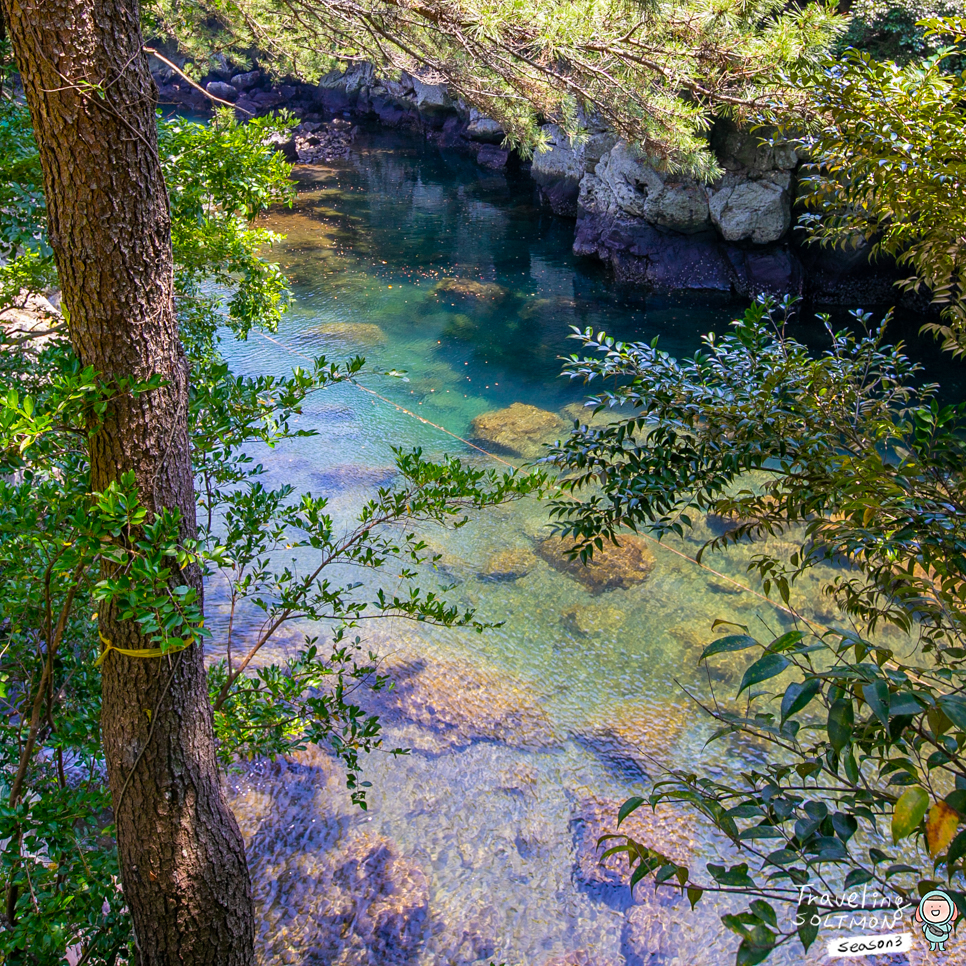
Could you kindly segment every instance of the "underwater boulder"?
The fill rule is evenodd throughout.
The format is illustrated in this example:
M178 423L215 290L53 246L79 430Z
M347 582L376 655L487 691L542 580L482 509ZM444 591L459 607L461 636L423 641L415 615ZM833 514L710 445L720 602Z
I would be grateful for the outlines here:
M349 322L331 321L323 323L308 330L309 335L327 338L335 338L364 345L373 345L387 341L383 330L376 323Z
M533 568L536 562L536 558L532 551L523 547L517 547L503 550L491 555L483 567L478 573L479 580L496 582L514 581L526 576Z
M629 879L626 857L622 855L613 855L601 860L604 849L597 848L600 837L617 831L617 816L623 801L588 796L577 803L572 813L571 828L574 838L574 877L582 885L626 887ZM663 803L654 810L648 805L644 805L621 823L620 832L647 846L657 850L679 864L687 865L693 858L695 846L695 819L684 807Z
M678 738L685 730L693 710L679 705L668 705L650 701L622 702L615 707L604 709L597 718L573 733L576 740L607 764L635 780L649 777L660 767L673 765L669 754Z
M284 868L277 870L273 912L282 909L283 917L273 924L272 961L337 963L355 966L406 966L413 963L431 932L428 877L413 861L401 855L390 839L364 831L349 835L338 847L317 855L292 856Z
M386 669L394 683L394 689L376 694L372 710L389 720L401 719L431 733L437 739L433 744L451 748L467 746L477 741L497 741L516 747L541 748L554 746L557 742L546 714L524 685L504 673L491 672L468 664L413 657L396 659Z
M495 283L486 283L464 278L444 278L438 282L433 291L437 294L449 295L480 300L503 300L508 294L507 290Z
M626 613L618 607L604 607L593 605L573 604L561 613L561 623L566 631L576 637L584 637L596 634L606 634L611 633L623 623Z
M313 485L320 487L324 491L337 491L361 488L381 488L389 485L397 473L397 468L388 466L376 467L355 464L339 464L309 475Z
M552 567L580 582L593 595L616 589L626 589L646 580L655 564L655 558L643 537L627 534L620 536L620 546L605 543L603 550L595 550L593 557L585 564L578 557L571 559L566 552L573 547L573 541L559 536L552 536L536 543L536 553Z
M554 413L518 402L507 408L482 414L472 420L471 433L478 440L498 450L527 458L536 458L544 453L544 443L552 441L566 428L566 423Z

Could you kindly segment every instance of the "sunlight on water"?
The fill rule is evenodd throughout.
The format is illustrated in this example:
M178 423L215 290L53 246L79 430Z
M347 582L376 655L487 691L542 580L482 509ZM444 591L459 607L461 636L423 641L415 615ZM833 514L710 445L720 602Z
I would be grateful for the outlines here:
M716 525L702 522L690 539L640 552L654 564L609 590L568 574L544 544L547 508L531 501L486 513L461 531L425 533L443 560L424 582L452 585L449 598L504 626L483 635L415 629L400 622L367 634L397 678L396 691L381 704L389 746L411 747L410 757L371 756L364 769L374 785L368 814L351 806L338 767L317 749L234 779L234 804L247 838L260 913L261 962L320 964L520 964L548 966L730 963L736 941L718 922L719 907L704 901L693 914L675 897L639 887L633 903L617 865L601 869L594 854L596 837L613 829L618 805L656 774L654 762L704 763L721 774L755 758L756 750L724 741L704 749L708 725L682 687L733 694L745 664L739 654L700 674L695 663L717 617L738 621L766 633L788 626L786 615L725 578L745 583L750 549L707 558L721 578L671 551L692 555ZM571 224L548 217L532 204L529 186L397 134L367 135L344 167L301 169L298 204L268 221L288 238L273 253L293 281L298 300L276 337L225 347L232 366L243 373L283 373L314 355L365 355L373 372L361 380L396 406L344 385L310 400L300 424L322 432L264 455L268 480L330 495L336 514L348 521L351 508L393 476L393 445L486 462L484 455L398 407L467 439L474 417L522 402L556 414L546 425L567 427L584 391L558 377L571 326L602 328L618 338L652 339L676 355L695 351L700 333L725 327L741 304L643 298L618 291L598 271L570 255ZM689 814L657 813L635 829L685 862L723 853ZM811 581L798 597L807 615L825 622L839 619ZM377 373L405 369L407 381Z

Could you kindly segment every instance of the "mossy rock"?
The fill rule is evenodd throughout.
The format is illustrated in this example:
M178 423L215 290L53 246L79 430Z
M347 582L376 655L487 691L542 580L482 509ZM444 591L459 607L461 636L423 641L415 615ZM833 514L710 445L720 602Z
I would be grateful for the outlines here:
M535 458L544 454L544 444L558 437L566 428L566 423L556 414L527 404L514 403L510 407L482 414L473 419L471 425L471 435L477 440L496 450L527 458Z
M480 324L462 312L449 315L441 334L444 338L465 341L472 341L480 333Z
M495 283L486 283L464 278L444 278L439 281L434 288L435 294L491 301L500 301L506 298L509 293L501 286Z
M323 323L308 330L309 334L324 338L338 339L362 345L374 345L386 342L387 338L381 327L374 323L333 321Z
M578 557L571 559L566 552L573 547L573 541L557 536L551 536L537 543L535 552L552 567L578 581L594 595L617 589L625 589L645 581L655 565L655 559L644 538L634 535L621 535L619 547L606 542L602 550L595 550L592 558L585 564Z
M536 556L530 549L523 547L516 547L503 550L491 555L478 574L480 580L497 582L514 581L526 576L536 564Z

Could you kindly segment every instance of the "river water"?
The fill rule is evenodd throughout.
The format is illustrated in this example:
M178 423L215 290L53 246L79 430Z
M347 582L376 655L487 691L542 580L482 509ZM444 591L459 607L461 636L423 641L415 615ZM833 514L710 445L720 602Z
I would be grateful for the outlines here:
M233 778L234 805L246 836L256 886L261 961L314 964L509 964L515 966L731 963L735 944L710 901L691 913L686 904L639 887L633 900L620 870L597 867L593 840L614 826L618 804L659 776L654 761L697 763L720 775L756 758L756 749L719 741L705 749L708 723L682 689L736 691L741 662L700 673L695 662L716 617L778 632L788 621L769 603L688 560L712 531L702 522L691 539L653 549L655 565L645 581L599 593L533 554L547 527L546 506L530 500L484 513L458 531L427 530L424 537L443 556L438 571L423 574L422 586L448 585L448 598L504 625L482 634L411 627L400 621L363 632L400 681L385 721L386 745L412 748L405 758L376 752L363 763L371 788L368 813L351 805L339 769L324 751L306 752ZM529 181L491 172L406 135L366 133L346 163L297 170L301 189L294 210L273 215L268 223L288 237L273 253L293 282L297 301L272 341L259 336L225 348L233 368L244 373L284 373L320 352L336 358L362 353L374 371L360 380L390 403L344 385L312 397L301 422L321 435L282 446L265 458L270 480L328 494L340 520L392 475L392 446L420 446L430 455L454 454L485 465L488 458L463 443L474 417L523 402L571 419L584 389L558 375L571 326L594 326L620 338L659 339L674 354L693 352L703 331L721 330L744 306L724 300L657 299L620 291L599 271L571 255L572 224L549 216L534 205ZM644 832L693 864L722 852L689 815L666 812L649 820ZM755 589L743 571L750 554L707 557L709 566ZM806 613L825 621L837 618L809 582L798 597ZM447 277L493 286L468 295L437 287Z

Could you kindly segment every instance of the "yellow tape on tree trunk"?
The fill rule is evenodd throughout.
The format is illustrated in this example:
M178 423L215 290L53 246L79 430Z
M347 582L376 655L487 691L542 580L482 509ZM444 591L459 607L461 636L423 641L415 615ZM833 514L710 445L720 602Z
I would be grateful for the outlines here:
M158 648L136 649L128 649L115 646L98 631L99 638L105 647L98 658L94 663L95 668L100 665L112 650L126 656L136 658L155 658L174 653L184 649L194 643L194 637L182 645L165 649Z

